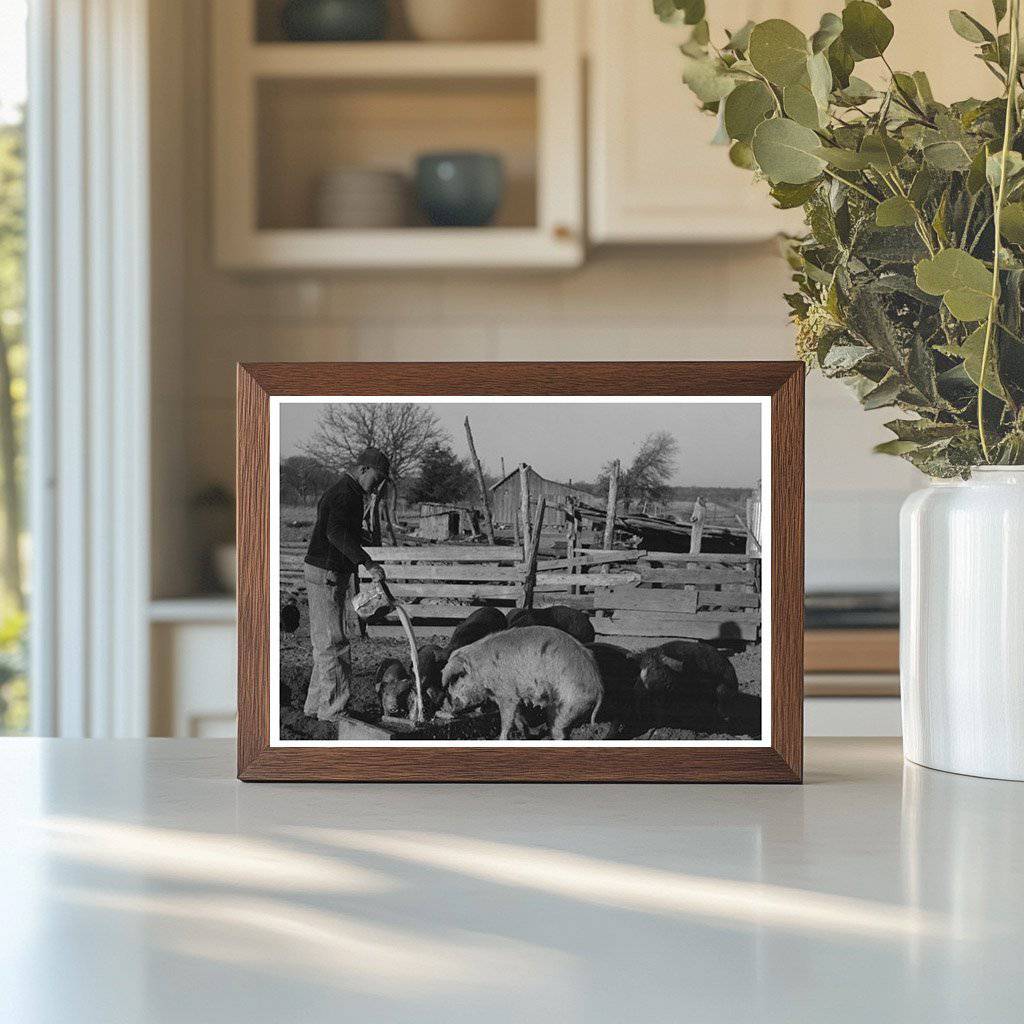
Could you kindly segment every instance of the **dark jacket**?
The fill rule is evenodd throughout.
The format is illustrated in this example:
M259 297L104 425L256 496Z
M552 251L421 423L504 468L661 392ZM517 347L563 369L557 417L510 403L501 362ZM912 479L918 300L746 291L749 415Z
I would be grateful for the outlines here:
M355 572L358 565L369 563L372 559L362 546L362 527L364 504L364 492L356 480L346 473L325 492L318 502L316 521L305 559L308 564L347 576Z

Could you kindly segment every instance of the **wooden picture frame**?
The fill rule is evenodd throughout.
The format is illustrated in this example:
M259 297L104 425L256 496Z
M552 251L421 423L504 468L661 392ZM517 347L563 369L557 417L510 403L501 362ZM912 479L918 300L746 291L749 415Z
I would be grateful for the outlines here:
M238 778L245 781L760 782L800 782L802 778L803 664L804 366L796 361L747 362L441 363L283 363L239 364L237 376L238 693ZM758 396L770 412L770 478L763 486L770 497L770 637L770 733L759 746L566 745L461 745L281 746L271 744L271 429L271 398L295 396L378 396L591 396L659 396L660 400L693 397Z

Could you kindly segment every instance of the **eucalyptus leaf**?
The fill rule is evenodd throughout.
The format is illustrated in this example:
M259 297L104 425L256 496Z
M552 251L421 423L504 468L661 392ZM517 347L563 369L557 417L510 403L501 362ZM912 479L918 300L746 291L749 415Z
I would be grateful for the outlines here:
M893 137L877 133L873 133L865 136L861 144L860 154L869 161L870 166L884 173L890 173L903 159L905 152L901 144Z
M900 456L916 450L920 447L920 443L915 441L894 439L875 445L873 449L874 453Z
M864 394L861 399L861 403L864 409L868 411L893 405L902 389L901 381L895 374Z
M737 141L731 145L729 152L729 158L731 163L735 166L748 170L758 170L757 163L751 146L747 142Z
M752 145L756 160L763 173L773 183L803 184L819 177L826 163L817 153L820 141L815 132L789 119L776 117L762 122L755 129Z
M1002 167L1002 150L989 154L986 163L986 177L990 186L994 191L998 188L1000 180ZM1006 182L1011 182L1018 178L1024 170L1024 157L1019 153L1010 149L1006 154Z
M966 322L976 321L987 317L991 298L992 276L982 261L963 250L950 248L941 251L934 257L920 261L915 268L917 285L925 292L932 295L941 295L949 311L959 320Z
M877 226L883 228L913 225L917 219L917 214L913 204L909 199L901 196L893 196L880 203L875 210L875 221Z
M777 208L785 210L802 206L817 190L818 182L816 180L806 183L796 184L781 182L773 185L770 194Z
M850 83L851 75L855 66L855 59L849 47L841 36L831 43L827 50L829 64L836 87L843 90Z
M710 58L696 58L683 56L683 79L685 83L702 103L708 104L717 102L725 98L736 86L736 79L729 74L719 60Z
M863 0L852 0L844 9L842 17L843 23L843 38L856 56L865 59L880 57L884 52L893 38L894 28L888 17L876 6Z
M922 71L915 71L912 76L917 89L917 93L920 98L926 105L934 103L934 98L930 83L927 74Z
M728 41L725 45L724 49L733 51L739 53L746 53L749 47L750 37L752 30L756 23L752 21L747 21L742 27L731 34Z
M981 148L971 161L965 184L968 191L972 196L976 194L986 185L986 164L988 156L988 146Z
M756 69L772 84L782 87L796 83L806 71L807 59L810 53L808 40L800 30L790 23L781 19L771 19L756 25L752 30L747 56Z
M846 171L854 171L866 169L871 166L871 161L867 156L855 151L829 146L820 146L815 151L816 155L823 159L830 165Z
M1015 244L1024 245L1024 202L1013 202L1005 205L1002 211L1000 228L1002 237L1007 241Z
M828 63L827 56L823 54L818 54L810 57L807 62L807 76L809 87L821 114L820 120L823 125L827 122L828 104L833 85L832 73Z
M923 153L924 159L933 166L942 170L957 171L968 170L971 165L971 158L960 143L951 141L940 141L923 146Z
M847 85L840 92L840 97L844 103L853 106L868 102L878 96L878 92L870 84L856 76L850 76Z
M811 49L814 54L819 54L826 50L840 35L843 29L842 19L834 13L826 13L821 16L819 28L811 37Z
M958 353L963 360L963 370L976 386L981 387L981 374L986 330L984 323L971 333L959 348ZM996 374L993 359L993 346L990 340L990 351L985 366L984 390L1005 402L1006 394Z
M673 23L681 21L685 24L694 25L703 20L705 16L705 0L653 0L654 13L664 22Z
M795 122L813 130L821 127L820 110L815 98L807 86L798 83L786 86L783 91L783 107L786 115Z
M740 83L725 100L724 107L725 126L731 138L749 144L758 125L775 110L775 100L769 88L762 81Z
M974 18L962 10L950 10L948 14L949 20L956 33L968 41L977 44L994 40L994 34Z
M1005 18L1007 11L1007 0L993 0L992 4L997 26Z

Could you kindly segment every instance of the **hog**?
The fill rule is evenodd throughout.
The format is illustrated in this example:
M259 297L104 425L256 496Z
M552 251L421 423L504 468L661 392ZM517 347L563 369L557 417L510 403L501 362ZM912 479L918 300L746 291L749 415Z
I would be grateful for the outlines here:
M443 672L443 684L455 714L492 700L497 704L501 721L500 739L508 739L521 704L546 707L549 734L552 739L564 739L569 728L587 718L594 723L603 697L603 689L595 658L582 644L558 629L545 626L528 626L491 635L452 654Z
M595 632L588 616L583 611L565 606L553 606L545 608L515 609L508 614L508 628L520 628L530 626L547 626L561 630L585 645L591 643L595 640Z
M735 670L727 658L715 648L703 642L677 640L643 651L640 656L640 694L645 705L652 710L661 711L673 718L728 720L738 699L739 689Z
M375 686L381 706L383 714L392 717L406 715L413 698L414 680L402 662L394 658L388 658L383 661L378 668L375 680Z
M484 607L478 609L465 618L454 630L450 639L447 649L448 654L458 650L494 633L506 630L508 625L504 614L500 609L492 607Z

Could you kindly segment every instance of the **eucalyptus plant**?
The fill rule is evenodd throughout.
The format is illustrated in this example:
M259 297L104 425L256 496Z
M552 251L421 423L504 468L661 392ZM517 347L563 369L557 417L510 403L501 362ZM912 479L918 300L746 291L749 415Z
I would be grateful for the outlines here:
M958 9L948 12L952 29L968 43L999 85L997 97L939 103L924 72L894 70L885 56L895 30L885 11L891 0L851 0L840 13L825 13L811 36L783 19L749 22L714 43L703 0L653 0L659 18L692 26L683 47L683 79L706 111L718 119L717 141L729 145L729 159L768 182L772 199L779 208L803 207L808 232L784 242L797 290L786 296L797 331L797 351L807 365L850 385L866 410L892 406L907 414L886 424L895 436L876 450L904 458L932 477L968 476L973 465L1024 463L1024 135L1020 118L1019 0L993 0L989 25ZM855 73L864 62L876 62L886 85L877 89Z

